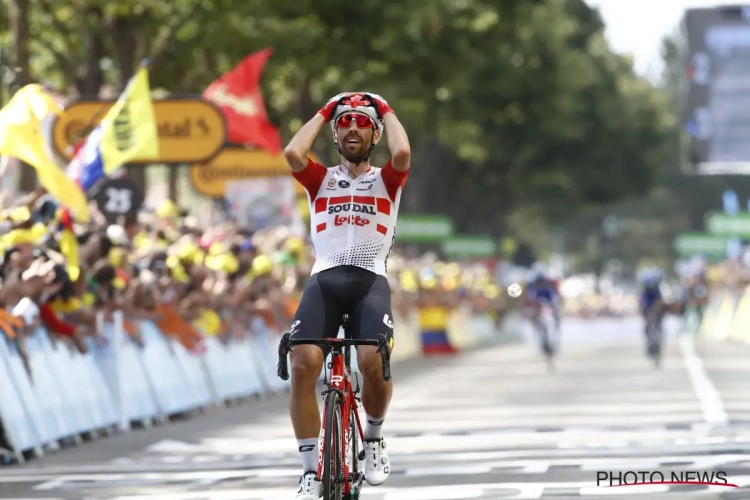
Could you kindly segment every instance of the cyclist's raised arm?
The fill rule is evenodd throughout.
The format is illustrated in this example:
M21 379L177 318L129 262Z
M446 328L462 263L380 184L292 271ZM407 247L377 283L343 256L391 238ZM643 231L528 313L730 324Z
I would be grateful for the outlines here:
M410 167L411 154L409 140L406 132L403 126L393 112L389 112L383 117L387 136L388 145L392 156L391 163L394 169L401 172L407 171Z
M382 117L387 135L388 146L391 153L391 165L397 172L406 172L410 167L411 154L410 150L410 146L407 134L403 126L398 119L394 111L382 96L371 93L367 95L374 99L376 105L379 113Z
M302 172L306 167L308 163L308 154L316 137L327 120L322 114L318 113L310 120L301 127L288 144L284 151L284 155L290 168L294 172Z
M333 113L342 97L346 96L348 93L342 93L329 100L326 104L317 114L299 129L285 149L284 154L287 161L292 171L298 173L304 171L308 164L308 155L313 143L324 124L330 121Z

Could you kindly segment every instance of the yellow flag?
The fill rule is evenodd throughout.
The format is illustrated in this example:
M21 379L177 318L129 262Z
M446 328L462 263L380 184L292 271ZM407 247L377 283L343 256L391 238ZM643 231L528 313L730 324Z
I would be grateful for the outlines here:
M31 84L20 89L0 112L0 153L22 160L35 168L41 184L49 193L74 211L78 220L85 223L89 221L88 204L85 195L75 182L67 177L63 171L47 153L41 127L42 121L51 114L58 115L62 112L52 99L39 84Z
M159 154L158 129L151 97L147 67L141 67L130 81L125 90L118 100L103 119L99 127L101 131L101 150L104 175L108 176L123 165L136 158L157 158Z

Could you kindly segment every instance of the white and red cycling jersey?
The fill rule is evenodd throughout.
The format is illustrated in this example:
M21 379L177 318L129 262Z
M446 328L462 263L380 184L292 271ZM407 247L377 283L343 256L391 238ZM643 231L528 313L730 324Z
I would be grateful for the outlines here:
M348 170L342 166L327 168L309 159L306 168L300 172L292 172L293 177L306 189L309 201L311 222L311 235L316 257L311 274L342 265L353 265L369 270L379 275L386 276L386 263L395 235L395 229L401 193L408 177L408 171L401 172L393 168L391 161L383 168L372 167L355 179L351 178Z

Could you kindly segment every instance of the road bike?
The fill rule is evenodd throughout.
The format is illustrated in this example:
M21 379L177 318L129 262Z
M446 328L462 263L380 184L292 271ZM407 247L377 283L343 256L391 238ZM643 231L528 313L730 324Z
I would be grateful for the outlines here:
M646 321L647 354L651 359L656 369L660 368L662 355L662 348L663 338L662 327L658 312L651 310L647 316Z
M541 349L547 361L550 370L554 370L554 357L557 351L557 338L559 334L557 327L554 310L550 305L545 304L541 305L538 313L534 320L534 325L540 344Z
M365 459L364 447L359 444L364 442L364 432L360 418L358 403L361 402L359 380L355 389L352 384L351 357L351 346L376 346L382 359L383 380L391 381L390 364L391 347L386 335L380 334L377 340L353 340L349 338L349 326L348 315L344 315L342 325L345 334L343 338L307 339L293 340L290 333L284 333L279 345L278 376L283 380L289 380L287 356L295 345L314 345L331 349L331 360L327 365L331 377L324 377L325 391L321 394L325 397L319 452L317 479L323 484L323 500L358 499L364 479L364 473L361 464Z

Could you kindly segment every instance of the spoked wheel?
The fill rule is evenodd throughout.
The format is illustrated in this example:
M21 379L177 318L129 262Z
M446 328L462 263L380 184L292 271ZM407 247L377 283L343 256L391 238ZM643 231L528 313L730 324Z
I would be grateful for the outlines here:
M323 500L342 500L343 482L343 463L342 459L343 441L340 397L337 392L329 392L326 398L326 422L324 444L323 471L321 479L323 486Z

